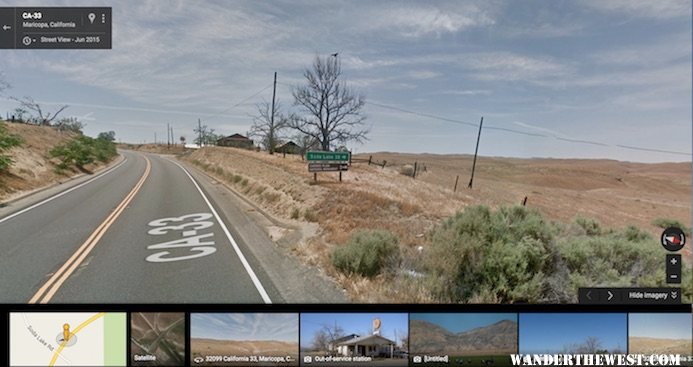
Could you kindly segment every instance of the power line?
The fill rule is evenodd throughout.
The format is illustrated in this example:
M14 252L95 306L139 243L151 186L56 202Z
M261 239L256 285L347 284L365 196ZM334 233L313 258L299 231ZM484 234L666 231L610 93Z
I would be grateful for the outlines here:
M218 113L206 118L206 121L216 118L232 109L237 107L260 94L269 88L274 84L271 83L266 86L257 92L245 98L237 103L222 111Z
M691 153L650 148L626 145L614 144L609 144L601 142L582 139L562 137L554 135L550 135L519 130L491 125L485 125L483 129L493 130L528 136L544 138L551 138L563 141L579 144L586 144L607 147L613 147L632 150L680 155L691 157ZM378 102L368 101L367 104L386 109L394 110L405 113L437 120L471 127L478 128L479 124L467 121L460 120L432 114L415 111L391 105L383 104ZM291 87L288 83L277 82L280 84Z
M689 157L693 154L684 152L658 149L618 144L607 144L602 142L580 139L576 139L523 131L519 130L495 126L487 126L483 129L502 131L529 136L545 138L553 138L559 140L573 143L595 145L605 147L614 147L632 150L680 155ZM472 127L476 128L480 125L469 122L426 113L417 112L398 107L370 101L368 104L387 109L394 110L414 115Z

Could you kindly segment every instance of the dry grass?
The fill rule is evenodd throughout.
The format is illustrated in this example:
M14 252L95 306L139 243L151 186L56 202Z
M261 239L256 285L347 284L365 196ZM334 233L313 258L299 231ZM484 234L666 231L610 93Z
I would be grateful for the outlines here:
M629 346L629 353L648 354L680 354L683 356L691 355L691 351L693 350L693 341L686 339L665 339L641 337L630 337L628 342Z
M186 149L182 144L177 144L169 146L166 144L135 144L121 143L116 145L120 149L134 150L136 151L152 153L163 154L182 154L190 151L193 149Z
M293 253L307 263L317 266L340 283L355 302L434 302L413 275L387 274L371 278L344 275L334 270L329 257L331 250L345 243L356 229L385 229L399 237L402 256L402 268L415 270L420 259L417 247L426 245L426 236L440 221L471 205L483 204L493 207L518 204L528 195L528 206L537 208L549 219L570 223L577 215L595 218L608 227L622 228L632 223L658 237L661 230L650 223L655 218L673 218L685 223L691 222L691 163L642 164L604 160L575 160L479 158L473 190L467 189L472 157L447 155L380 153L374 154L374 160L389 162L385 168L360 163L352 165L340 184L337 173L319 174L317 184L307 169L307 164L297 156L269 155L265 153L233 148L211 147L196 151L184 158L216 176L223 176L256 203L280 218L319 223L318 235L293 246ZM421 168L415 178L400 173L415 162ZM460 175L457 192L452 191L456 175Z
M60 132L50 127L13 123L5 123L9 133L21 136L23 144L10 150L9 153L14 161L8 172L0 173L0 200L4 201L12 199L32 190L65 180L68 177L80 173L76 170L71 169L65 170L60 174L56 173L57 160L51 158L49 152L52 148L75 137L75 133L65 132ZM85 170L94 170L99 165L86 165Z

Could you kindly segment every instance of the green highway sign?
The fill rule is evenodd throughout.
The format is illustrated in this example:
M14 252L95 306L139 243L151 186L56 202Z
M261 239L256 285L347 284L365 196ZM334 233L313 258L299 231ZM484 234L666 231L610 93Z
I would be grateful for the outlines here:
M309 161L326 161L345 162L349 162L349 152L336 152L314 151L310 151L306 153L306 159Z

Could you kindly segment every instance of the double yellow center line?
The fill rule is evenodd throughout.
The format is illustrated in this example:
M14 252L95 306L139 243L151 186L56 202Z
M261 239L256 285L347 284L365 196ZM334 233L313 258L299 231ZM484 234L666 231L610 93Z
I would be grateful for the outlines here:
M96 229L68 260L60 267L36 293L29 301L29 304L41 303L42 304L48 303L50 300L69 277L85 259L110 227L126 208L143 185L151 171L151 161L145 156L146 167L143 175L138 182L123 200L116 208Z

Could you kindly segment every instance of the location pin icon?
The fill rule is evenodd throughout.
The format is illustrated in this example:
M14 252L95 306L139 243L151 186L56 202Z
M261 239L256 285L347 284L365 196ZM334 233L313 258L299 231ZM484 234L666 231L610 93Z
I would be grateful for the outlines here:
M92 25L94 21L96 17L97 16L93 13L89 13L88 16L89 21L90 19L90 23L92 23Z

